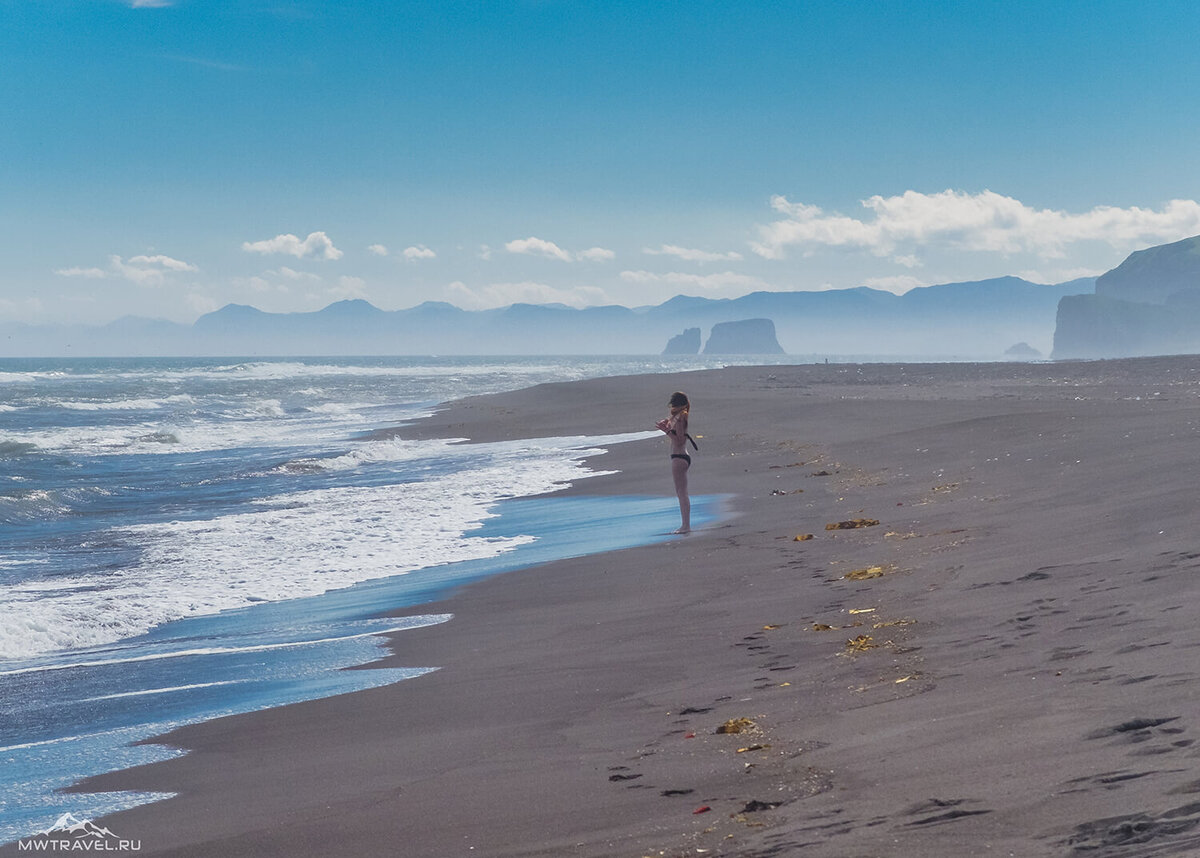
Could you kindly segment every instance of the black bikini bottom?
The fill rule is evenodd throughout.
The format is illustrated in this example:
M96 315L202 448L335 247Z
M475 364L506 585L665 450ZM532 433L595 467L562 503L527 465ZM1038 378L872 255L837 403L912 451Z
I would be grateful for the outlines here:
M685 452L677 454L673 453L669 455L671 459L680 459L685 460L690 467L691 459L689 454Z

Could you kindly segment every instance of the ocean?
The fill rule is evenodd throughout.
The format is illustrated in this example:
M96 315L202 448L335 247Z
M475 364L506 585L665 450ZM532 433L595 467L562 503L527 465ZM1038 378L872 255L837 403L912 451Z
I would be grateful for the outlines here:
M387 655L380 634L449 620L437 613L389 620L383 613L428 602L471 580L547 560L667 539L679 515L673 497L534 497L596 474L581 462L609 445L654 436L652 432L484 444L368 439L369 433L418 418L449 399L588 377L726 366L715 358L501 358L219 359L0 359L0 844L47 829L64 814L91 818L168 796L157 794L72 794L59 791L83 777L172 757L178 750L135 743L179 726L217 717L394 683L438 667L344 671ZM719 498L695 498L693 523L717 517Z

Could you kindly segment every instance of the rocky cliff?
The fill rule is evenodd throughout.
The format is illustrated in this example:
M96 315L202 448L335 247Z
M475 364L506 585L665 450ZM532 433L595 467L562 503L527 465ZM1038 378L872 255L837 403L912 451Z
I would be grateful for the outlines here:
M1053 355L1055 359L1078 358L1102 358L1191 353L1200 352L1200 235L1188 239L1135 252L1117 267L1096 279L1096 295L1066 296L1060 300L1057 312Z
M699 353L701 346L701 329L697 327L692 327L675 336L671 337L662 353L664 355L695 355Z
M713 326L704 349L704 354L785 354L776 337L774 322L769 319L748 319L746 320L718 323Z

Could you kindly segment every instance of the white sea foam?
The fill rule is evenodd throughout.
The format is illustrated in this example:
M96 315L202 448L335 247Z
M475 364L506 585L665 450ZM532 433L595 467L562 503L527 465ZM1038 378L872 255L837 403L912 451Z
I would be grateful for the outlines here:
M25 658L41 653L100 645L144 632L164 622L257 603L314 595L364 581L457 561L492 557L535 539L530 534L497 539L473 535L500 499L538 494L593 474L580 464L581 459L602 451L582 446L645 436L640 433L599 439L546 439L456 448L476 462L473 466L419 482L373 487L344 487L294 493L272 499L268 508L206 520L140 525L116 533L142 547L140 563L108 574L81 575L70 580L74 586L49 594L40 586L20 582L0 587L0 658Z
M152 696L192 690L241 684L252 681L251 679L239 679L202 683L198 683L109 694L87 698L83 698L78 702L94 702L135 697Z
M58 407L70 410L87 411L109 411L156 410L164 407L164 401L152 399L130 399L126 400L92 401L65 401L58 403Z
M136 422L107 425L64 426L30 429L18 435L0 433L0 445L34 445L39 451L90 455L106 455L132 453L188 453L241 448L307 445L344 439L363 430L365 422L360 411L332 408L288 414L279 400L257 400L210 416L170 414L165 421L143 420ZM402 406L380 409L375 420L384 425L391 425L420 416L427 410Z
M316 646L331 643L369 638L442 623L452 618L451 614L431 614L404 618L390 625L376 624L366 631L324 637L277 641L262 644L196 647L122 656L92 658L75 661L57 661L0 671L0 676L10 676L97 667L217 655L225 655L268 652Z

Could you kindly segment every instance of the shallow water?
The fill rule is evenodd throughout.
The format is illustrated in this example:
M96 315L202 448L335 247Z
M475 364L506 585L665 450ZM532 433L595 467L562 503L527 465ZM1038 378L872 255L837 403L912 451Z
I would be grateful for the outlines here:
M380 618L382 612L427 601L458 583L531 563L666 538L678 515L673 498L530 498L592 475L581 463L607 446L656 433L485 444L361 439L365 433L412 419L452 396L597 374L687 368L675 362L583 360L429 361L375 359L342 362L319 361L0 361L0 815L0 842L48 827L65 810L82 819L148 800L154 796L61 796L53 791L85 776L170 756L168 748L128 745L181 724L395 682L434 667L347 672L382 655L382 633L447 619L438 615L401 621ZM716 515L716 499L696 499L696 521Z

